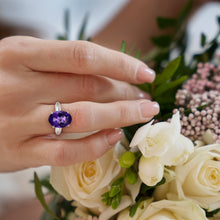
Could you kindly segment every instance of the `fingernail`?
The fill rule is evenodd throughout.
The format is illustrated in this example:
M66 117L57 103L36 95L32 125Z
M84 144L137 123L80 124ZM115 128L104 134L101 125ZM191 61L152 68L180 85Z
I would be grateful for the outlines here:
M156 102L144 101L140 103L142 116L145 118L147 117L148 118L151 116L155 115L159 113L159 108L160 110L159 104Z
M149 99L150 101L151 97L148 93L147 93L140 91L138 94L138 98L141 99Z
M137 72L137 80L140 82L153 82L155 78L155 71L145 66L140 66Z
M109 133L106 134L109 145L113 145L117 143L122 137L122 135L123 133L121 129L114 129L114 130L109 132Z

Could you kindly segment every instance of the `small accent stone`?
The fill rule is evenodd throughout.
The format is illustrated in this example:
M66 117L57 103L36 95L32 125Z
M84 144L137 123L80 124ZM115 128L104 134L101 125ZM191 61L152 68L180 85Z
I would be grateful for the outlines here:
M62 128L67 126L71 123L72 119L71 115L68 113L64 111L58 111L54 112L49 116L48 120L50 124L54 127L58 128Z

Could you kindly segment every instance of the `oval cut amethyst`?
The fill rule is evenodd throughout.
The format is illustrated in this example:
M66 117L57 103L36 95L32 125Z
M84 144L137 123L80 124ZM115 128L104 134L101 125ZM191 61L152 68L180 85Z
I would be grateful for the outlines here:
M72 119L71 115L68 113L64 111L56 111L50 115L48 119L49 123L54 127L58 128L62 128L67 126L71 123Z

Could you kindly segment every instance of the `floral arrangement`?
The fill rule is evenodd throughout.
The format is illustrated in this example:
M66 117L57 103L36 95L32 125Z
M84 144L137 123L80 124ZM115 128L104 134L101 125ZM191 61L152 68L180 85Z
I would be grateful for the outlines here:
M207 42L205 34L201 34L201 44L203 51L199 54L195 54L189 63L185 64L184 57L186 32L184 28L185 24L185 18L190 9L191 2L190 0L177 19L159 17L157 21L160 28L175 27L177 32L171 36L162 36L151 38L157 48L141 58L146 62L150 61L158 73L155 80L151 85L145 84L138 86L151 95L153 99L160 103L161 112L154 120L142 125L135 125L124 128L124 137L114 148L95 161L85 162L65 167L52 167L50 177L40 180L35 172L34 179L36 195L45 209L41 220L106 220L110 219L125 220L163 220L173 219L202 220L208 219L216 220L220 219L220 80L220 60L216 53L219 45L220 25L220 16L218 19L219 31L212 41ZM52 199L48 205L45 201L42 187L46 187ZM178 49L179 53L176 58L170 61L171 54ZM121 52L126 52L126 44L124 41L121 46ZM82 37L86 22L86 17L79 35ZM134 56L139 57L140 51ZM60 39L66 39L66 34Z

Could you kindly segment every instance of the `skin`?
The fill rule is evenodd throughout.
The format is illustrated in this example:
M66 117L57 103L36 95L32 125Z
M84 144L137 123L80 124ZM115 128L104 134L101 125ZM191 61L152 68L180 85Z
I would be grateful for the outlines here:
M157 103L147 100L148 96L128 83L135 83L152 82L155 76L154 72L143 63L125 54L96 45L92 43L80 41L50 41L27 37L10 37L0 41L0 76L1 80L0 89L0 101L1 105L0 112L0 153L1 157L0 164L0 171L4 172L45 165L68 165L83 161L93 160L100 156L112 147L122 136L121 130L116 128L147 121L160 111ZM53 129L48 121L48 117L54 110L54 103L59 100L62 104L62 110L67 111L74 117L69 127L63 129L63 134L82 132L99 131L93 135L81 139L73 140L56 139Z
M111 22L92 38L93 42L97 43L110 48L118 50L123 39L129 48L135 45L135 49L141 49L142 53L147 52L154 47L151 41L151 36L158 36L169 33L172 33L172 28L164 30L159 29L157 25L156 20L158 16L163 17L169 18L173 18L177 17L184 7L187 4L188 0L165 0L167 1L159 0L130 0L126 6L113 18ZM191 15L200 7L206 3L211 2L219 2L219 0L193 0Z
M159 104L149 100L149 96L130 84L151 83L155 77L154 71L140 61L127 55L107 48L119 49L122 38L131 46L136 42L136 47L146 51L151 48L150 37L162 33L157 29L155 20L158 15L172 17L178 14L182 7L186 4L186 0L179 1L173 0L164 1L132 0L111 23L93 38L93 43L81 41L58 41L44 40L28 37L15 37L5 38L0 41L0 101L1 105L0 112L0 172L6 172L44 165L62 166L95 159L99 157L111 148L122 136L122 131L117 128L143 122L147 122L159 112ZM63 129L63 134L97 131L98 132L87 137L75 140L65 140L62 135L57 139L48 121L48 117L54 110L54 105L58 100L62 105L62 110L67 111L72 115L73 120L69 127ZM197 0L194 4L194 8L207 1Z

